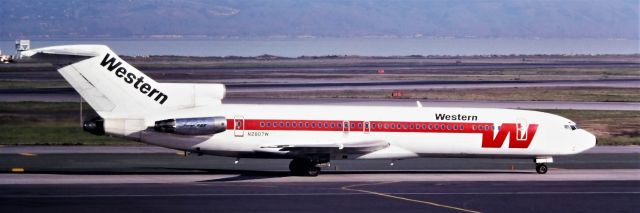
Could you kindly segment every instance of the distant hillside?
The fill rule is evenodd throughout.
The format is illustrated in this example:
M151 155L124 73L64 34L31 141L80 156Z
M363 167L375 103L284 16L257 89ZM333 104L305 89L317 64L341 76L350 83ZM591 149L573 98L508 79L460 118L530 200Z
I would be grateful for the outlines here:
M177 37L228 38L354 37L499 37L584 38L616 38L639 39L639 0L527 0L509 1L487 0L478 1L456 0L443 0L425 1L403 0L344 1L340 0L307 1L281 0L234 0L214 1L192 0L1 0L0 7L0 39L31 38L123 38L140 37L173 38Z

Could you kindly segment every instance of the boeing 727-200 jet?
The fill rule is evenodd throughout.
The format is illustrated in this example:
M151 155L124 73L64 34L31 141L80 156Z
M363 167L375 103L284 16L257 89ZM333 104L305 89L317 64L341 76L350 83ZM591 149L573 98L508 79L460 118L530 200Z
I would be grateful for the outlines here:
M548 170L546 163L553 163L552 156L577 154L595 146L596 140L595 136L580 128L570 120L556 115L540 112L523 110L478 108L446 108L422 107L419 103L414 107L297 105L223 104L222 100L225 95L225 86L220 84L158 83L117 56L109 47L102 45L69 45L35 49L23 52L23 56L50 62L58 67L59 72L100 116L84 122L84 130L99 135L105 134L192 153L244 158L273 158L292 159L289 168L293 174L314 176L333 159L388 159L392 160L423 157L473 157L496 158L524 158L533 159L538 173L543 174Z

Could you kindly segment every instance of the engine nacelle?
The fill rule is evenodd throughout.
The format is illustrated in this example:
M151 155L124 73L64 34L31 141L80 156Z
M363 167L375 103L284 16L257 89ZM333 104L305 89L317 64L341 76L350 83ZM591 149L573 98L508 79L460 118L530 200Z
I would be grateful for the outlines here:
M154 130L159 132L179 134L182 135L211 135L225 131L227 127L226 121L225 117L218 116L216 117L184 118L171 119L161 120L155 122Z

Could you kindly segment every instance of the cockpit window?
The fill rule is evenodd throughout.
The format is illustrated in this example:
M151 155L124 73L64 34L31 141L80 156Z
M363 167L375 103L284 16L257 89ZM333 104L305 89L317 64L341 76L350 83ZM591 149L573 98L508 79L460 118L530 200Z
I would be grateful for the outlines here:
M564 126L565 129L576 130L580 128L576 125L564 125Z

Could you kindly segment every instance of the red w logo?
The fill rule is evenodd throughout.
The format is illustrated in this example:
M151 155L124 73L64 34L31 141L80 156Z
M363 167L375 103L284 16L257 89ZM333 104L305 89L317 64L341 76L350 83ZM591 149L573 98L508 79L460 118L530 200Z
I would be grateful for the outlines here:
M526 127L523 123L513 124L514 123L508 124L502 124L502 125L499 131L494 139L494 132L493 130L483 132L482 145L483 148L500 148L503 144L508 134L509 136L509 148L528 148L531 142L534 137L537 130L538 124L531 124Z

